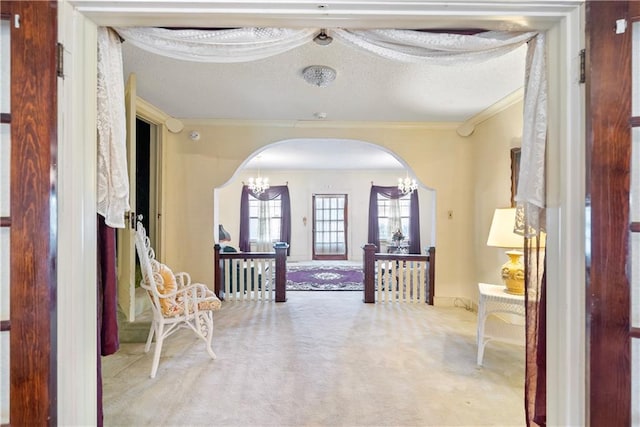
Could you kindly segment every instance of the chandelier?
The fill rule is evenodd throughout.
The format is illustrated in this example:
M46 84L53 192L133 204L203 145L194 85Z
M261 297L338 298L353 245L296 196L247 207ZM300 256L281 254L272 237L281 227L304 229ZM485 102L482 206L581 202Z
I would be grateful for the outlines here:
M258 177L256 178L250 177L248 180L248 189L253 192L254 195L257 196L261 194L270 187L268 182L268 178L261 176L259 164L261 160L261 155L259 154L256 158L256 162L258 166Z
M402 194L407 194L411 193L417 189L418 187L417 183L415 179L410 179L407 174L407 176L403 179L404 178L398 178L398 188Z
M332 68L327 66L321 65L312 65L307 67L302 70L302 76L306 82L315 86L321 87L325 87L335 80L336 76L336 71Z
M257 196L261 194L270 187L268 182L268 178L259 176L254 179L253 177L249 178L248 183L248 188Z

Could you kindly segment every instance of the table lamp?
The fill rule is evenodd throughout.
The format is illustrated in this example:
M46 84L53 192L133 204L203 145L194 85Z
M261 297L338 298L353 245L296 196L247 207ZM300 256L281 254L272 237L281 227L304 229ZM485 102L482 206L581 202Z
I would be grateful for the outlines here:
M231 239L230 233L224 229L223 225L221 224L219 224L219 241L222 242L229 242Z
M501 268L501 276L506 288L506 292L513 294L520 295L524 295L524 280L525 276L524 265L521 260L523 252L516 249L522 249L524 246L524 237L513 232L515 224L515 208L499 208L495 210L487 242L487 246L504 248L510 248L506 253L510 258Z

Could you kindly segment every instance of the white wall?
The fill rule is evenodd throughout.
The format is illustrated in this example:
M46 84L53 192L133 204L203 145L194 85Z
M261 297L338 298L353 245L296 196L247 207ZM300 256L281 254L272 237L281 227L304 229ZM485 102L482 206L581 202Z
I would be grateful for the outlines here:
M363 254L362 247L367 241L369 197L372 180L375 185L392 186L396 184L398 177L405 175L403 170L390 171L372 170L296 170L276 171L262 169L260 175L268 177L271 185L283 185L288 183L291 201L292 233L290 261L312 260L312 221L313 217L312 194L347 194L347 230L348 260L361 261ZM247 182L249 177L258 175L256 171L244 170L235 176L233 181L219 190L219 220L213 223L222 223L225 229L230 232L232 238L231 245L238 248L240 197L243 180ZM420 206L421 244L422 252L434 243L435 191L425 188L419 188L418 195Z
M520 101L478 125L470 138L473 142L474 172L474 204L475 214L473 232L474 257L477 282L492 283L498 284L502 283L500 275L501 266L507 261L504 249L486 246L487 239L494 210L498 208L510 207L511 189L511 148L520 147L521 143L523 116L523 103ZM477 288L474 299L477 303Z

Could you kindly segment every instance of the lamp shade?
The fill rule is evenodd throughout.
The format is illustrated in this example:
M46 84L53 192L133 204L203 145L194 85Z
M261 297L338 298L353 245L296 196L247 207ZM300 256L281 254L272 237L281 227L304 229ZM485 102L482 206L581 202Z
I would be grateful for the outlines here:
M225 230L222 224L219 224L219 241L222 242L227 242L231 240L231 238L230 233Z
M524 237L513 232L515 224L515 208L499 208L495 210L487 242L487 246L506 248L523 248L524 244Z

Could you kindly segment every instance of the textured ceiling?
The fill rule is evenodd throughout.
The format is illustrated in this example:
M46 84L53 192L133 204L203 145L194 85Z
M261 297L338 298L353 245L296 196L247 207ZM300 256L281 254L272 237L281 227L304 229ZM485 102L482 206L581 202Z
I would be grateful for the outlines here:
M310 43L274 57L245 63L215 64L181 61L146 52L124 41L123 48L125 74L136 72L139 95L174 117L183 118L202 118L264 120L316 120L314 113L324 112L328 121L457 122L466 120L522 86L524 78L524 58L526 46L502 57L478 64L466 64L459 66L439 66L403 63L382 58L350 48L335 39L329 46ZM302 80L301 72L304 67L315 64L328 65L337 71L336 80L328 87L316 87Z
M464 122L523 86L526 45L504 56L483 63L446 66L400 63L355 50L336 40L326 46L310 43L280 55L252 62L216 64L181 61L146 52L124 41L123 49L125 75L136 73L138 95L172 116L178 118L200 119L326 121L443 122ZM304 67L315 64L327 65L337 70L337 77L329 87L316 87L302 80L301 72ZM371 146L343 141L326 142L336 145L358 157L342 156L343 163L353 165L356 158L360 159L362 168L375 167L361 162L366 157L360 150L371 151ZM325 155L334 154L316 142L302 150L317 165ZM295 144L279 146L281 163L272 167L292 168ZM398 161L378 150L388 158L387 168L398 167ZM318 112L326 115L326 119L317 119ZM268 150L262 156L268 158Z

